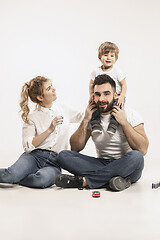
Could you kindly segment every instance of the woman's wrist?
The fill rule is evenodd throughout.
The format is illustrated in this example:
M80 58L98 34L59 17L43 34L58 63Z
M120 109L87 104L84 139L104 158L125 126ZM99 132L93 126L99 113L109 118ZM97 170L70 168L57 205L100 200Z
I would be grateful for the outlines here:
M47 131L50 135L55 129L56 128L52 128L50 126L47 130Z

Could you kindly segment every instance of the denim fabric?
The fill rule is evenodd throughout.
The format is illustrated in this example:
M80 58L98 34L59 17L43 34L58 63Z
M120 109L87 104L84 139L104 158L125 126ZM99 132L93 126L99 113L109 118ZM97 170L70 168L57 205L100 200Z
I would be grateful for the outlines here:
M57 156L57 153L50 151L38 149L28 153L24 152L16 162L10 167L6 169L0 169L0 182L3 183L17 183L24 186L36 188L45 188L50 186L54 184L57 175L60 174L61 170L56 160Z
M88 156L72 151L65 150L61 152L60 152L57 158L57 160L60 166L75 175L86 177L85 178L90 188L98 188L103 186L108 183L111 178L117 176L125 177L130 176L131 178L131 182L133 183L137 181L141 177L142 171L144 167L144 159L142 154L138 151L134 150L127 153L122 156L121 158L112 160L108 160L100 158L96 158Z

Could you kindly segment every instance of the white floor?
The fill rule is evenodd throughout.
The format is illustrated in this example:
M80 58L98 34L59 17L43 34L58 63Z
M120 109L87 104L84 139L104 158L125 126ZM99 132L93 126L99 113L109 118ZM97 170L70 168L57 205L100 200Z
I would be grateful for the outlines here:
M146 159L145 168L141 180L123 192L110 192L103 189L100 190L101 196L98 200L92 197L92 190L63 189L59 189L54 186L48 189L40 190L26 188L16 185L12 186L0 184L0 224L1 228L0 235L0 240L63 240L61 239L70 240L131 240L160 240L160 230L159 226L160 216L160 188L155 190L150 187L153 181L160 180L160 164L157 159Z

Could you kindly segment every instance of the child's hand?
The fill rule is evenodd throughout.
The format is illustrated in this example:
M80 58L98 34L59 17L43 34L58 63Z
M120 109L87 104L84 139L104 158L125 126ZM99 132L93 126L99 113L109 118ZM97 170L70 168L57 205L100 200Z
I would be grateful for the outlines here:
M94 103L94 94L93 92L90 96L89 103Z
M121 96L117 96L117 106L121 107L120 108L124 107L124 97L120 95Z

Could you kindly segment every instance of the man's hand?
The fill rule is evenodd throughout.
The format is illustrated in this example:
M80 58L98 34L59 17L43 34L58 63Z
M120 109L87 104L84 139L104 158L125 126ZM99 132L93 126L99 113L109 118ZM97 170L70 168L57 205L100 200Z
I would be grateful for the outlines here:
M86 109L85 114L84 120L85 119L89 122L91 120L93 112L97 110L96 104L94 102L90 101L89 102L89 103Z
M92 117L93 112L97 109L96 104L90 101L85 111L85 115L83 120L82 121L79 127L73 134L70 139L71 149L71 150L79 152L84 149L85 146L88 140L91 135L91 131L92 130L88 129L88 124L90 121Z
M114 106L112 112L112 114L120 125L123 125L121 126L125 125L125 124L127 121L126 114L125 113L124 106L121 107L121 110L118 106Z

